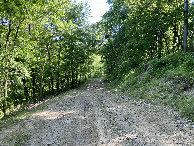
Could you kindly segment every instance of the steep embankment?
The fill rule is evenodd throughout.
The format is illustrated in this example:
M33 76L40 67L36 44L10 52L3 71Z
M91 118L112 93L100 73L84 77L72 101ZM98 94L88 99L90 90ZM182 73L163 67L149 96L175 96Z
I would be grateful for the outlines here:
M29 111L25 112L9 121L9 120L2 122L1 120L0 135L0 145L4 146L9 145L48 145L87 146L98 145L107 146L105 145L113 146L120 145L124 146L135 145L194 145L193 136L193 125L180 119L176 112L161 106L156 106L142 102L137 102L126 96L121 96L106 89L104 83L98 79L85 86L77 90L73 90L64 95L61 95L56 98L46 102L39 106Z
M164 105L170 106L177 109L181 115L186 117L194 121L194 63L194 54L185 54L187 55L179 54L172 54L168 56L158 59L153 60L133 70L127 75L123 79L116 80L110 83L110 88L116 91L120 91L125 94L138 100L143 100L147 102L156 104L161 103Z

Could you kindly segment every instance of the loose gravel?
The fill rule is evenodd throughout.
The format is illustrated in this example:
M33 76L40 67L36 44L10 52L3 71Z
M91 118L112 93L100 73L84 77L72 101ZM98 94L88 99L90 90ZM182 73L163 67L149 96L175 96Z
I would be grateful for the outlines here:
M0 128L0 146L11 146L13 145L30 146L104 146L167 146L171 145L176 146L194 146L194 128L192 123L173 115L177 115L177 113L169 109L162 106L157 106L146 103L142 101L135 101L126 96L121 96L106 89L105 84L99 79L98 79L83 87L70 91L67 95L57 98L52 102L48 102L44 108L34 112L29 116L22 116L18 122Z

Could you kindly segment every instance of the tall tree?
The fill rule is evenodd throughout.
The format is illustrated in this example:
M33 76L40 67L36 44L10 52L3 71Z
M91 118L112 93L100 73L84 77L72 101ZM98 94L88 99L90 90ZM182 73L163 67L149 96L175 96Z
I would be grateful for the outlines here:
M183 44L183 50L185 54L187 51L187 43L188 29L188 0L184 0L184 29Z

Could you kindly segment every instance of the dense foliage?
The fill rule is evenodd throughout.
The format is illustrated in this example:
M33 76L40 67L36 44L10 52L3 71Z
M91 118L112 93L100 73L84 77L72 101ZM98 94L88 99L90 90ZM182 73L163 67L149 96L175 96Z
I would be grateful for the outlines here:
M4 116L18 105L35 102L43 99L46 95L51 94L59 93L68 89L76 87L79 85L81 81L85 80L89 74L92 62L92 43L90 33L90 29L86 21L87 20L88 10L86 5L82 3L78 4L72 2L68 0L4 0L0 2L0 81L0 112L4 113Z
M183 27L185 17L184 16L184 0L132 0L128 1L124 0L109 0L111 7L109 11L103 16L103 20L99 24L99 28L102 28L104 35L104 43L102 48L100 48L99 52L102 56L106 67L106 72L109 79L121 78L130 72L130 70L138 66L143 63L145 64L149 61L156 58L161 58L162 56L166 56L170 54L179 52L183 52ZM189 11L187 18L189 18L188 46L187 52L192 52L194 48L193 36L194 30L193 18L194 6L193 4L190 4Z

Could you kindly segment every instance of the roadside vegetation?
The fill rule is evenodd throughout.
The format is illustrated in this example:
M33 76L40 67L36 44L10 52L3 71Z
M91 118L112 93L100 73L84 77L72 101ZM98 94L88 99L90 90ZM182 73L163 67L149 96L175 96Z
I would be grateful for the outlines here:
M193 71L194 65L194 55L190 54L182 55L184 54L170 54L172 55L158 59L152 60L146 64L141 65L133 70L123 78L118 80L114 80L109 83L109 87L111 90L120 92L125 94L134 99L139 100L143 100L149 103L156 104L163 104L174 108L179 111L182 116L187 117L191 120L194 121L193 117L194 113L193 109L194 107L194 69Z
M194 23L193 19L194 13L194 4L192 1L182 0L173 1L163 0L147 0L143 1L137 0L128 1L118 0L110 1L111 7L109 11L103 16L103 20L98 25L98 27L104 35L102 46L98 51L102 58L104 65L105 80L110 81L110 88L115 91L119 91L128 95L132 98L145 100L148 102L157 103L161 103L175 108L179 111L181 115L193 120L194 102L194 89L193 85L194 79L194 59L193 55L194 47L193 37Z

